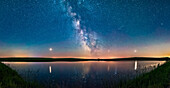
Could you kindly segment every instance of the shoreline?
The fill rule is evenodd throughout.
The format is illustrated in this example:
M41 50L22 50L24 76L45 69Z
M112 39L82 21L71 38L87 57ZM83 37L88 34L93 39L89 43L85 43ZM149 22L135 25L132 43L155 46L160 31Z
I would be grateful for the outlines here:
M42 88L38 83L34 82L28 82L23 79L17 72L6 65L0 62L0 88Z
M169 88L170 86L170 61L167 61L167 62L153 70L147 73L142 74L131 80L130 80L123 82L119 83L118 88Z

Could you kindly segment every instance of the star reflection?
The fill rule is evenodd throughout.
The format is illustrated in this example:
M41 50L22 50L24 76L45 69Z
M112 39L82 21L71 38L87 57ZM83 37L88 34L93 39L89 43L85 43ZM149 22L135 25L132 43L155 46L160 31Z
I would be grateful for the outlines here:
M49 66L49 73L53 72L51 70L51 66Z
M135 61L135 65L134 70L137 70L137 61Z

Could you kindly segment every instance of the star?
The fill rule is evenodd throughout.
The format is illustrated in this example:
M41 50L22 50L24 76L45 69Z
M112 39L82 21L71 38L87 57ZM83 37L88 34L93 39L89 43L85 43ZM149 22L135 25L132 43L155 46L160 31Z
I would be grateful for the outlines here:
M54 49L50 48L49 47L49 51L52 51Z
M134 50L134 53L138 52L136 51L138 50Z

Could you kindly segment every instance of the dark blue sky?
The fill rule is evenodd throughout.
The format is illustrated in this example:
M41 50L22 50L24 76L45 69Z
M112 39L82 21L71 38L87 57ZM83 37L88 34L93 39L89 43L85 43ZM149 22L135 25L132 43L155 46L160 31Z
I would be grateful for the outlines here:
M73 0L10 0L1 0L0 3L0 55L3 56L43 56L89 56L93 55L114 56L133 56L134 54L133 50L139 51L138 55L169 55L170 51L168 51L170 40L170 1L166 0ZM156 50L161 52L152 53L150 52ZM49 48L53 48L53 52L49 52ZM162 49L161 46L168 47ZM10 51L9 55L5 54ZM109 52L106 55L105 51ZM148 52L149 54L145 53Z

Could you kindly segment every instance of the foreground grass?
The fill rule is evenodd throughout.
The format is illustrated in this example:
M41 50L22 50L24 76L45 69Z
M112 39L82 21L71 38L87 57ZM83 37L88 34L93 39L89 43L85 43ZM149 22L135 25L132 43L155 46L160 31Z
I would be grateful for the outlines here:
M31 83L27 82L20 77L17 72L13 70L4 64L0 62L0 88L39 88L37 87L41 88L40 87L39 85L35 83Z
M125 82L119 83L121 84L117 87L122 88L169 88L170 86L170 61L167 62L161 66L160 66L154 70L148 73L143 74L136 78L127 82Z

